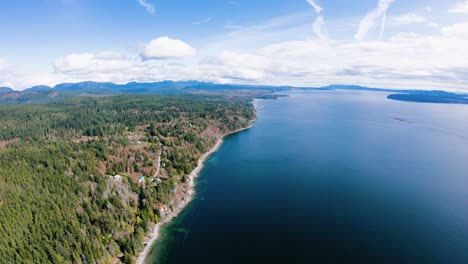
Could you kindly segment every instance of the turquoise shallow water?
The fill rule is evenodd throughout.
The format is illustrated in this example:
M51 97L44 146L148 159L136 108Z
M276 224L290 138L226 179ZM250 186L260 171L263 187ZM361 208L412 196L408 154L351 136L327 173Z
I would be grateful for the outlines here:
M293 92L286 99L258 101L258 118L253 128L228 137L218 152L211 156L197 181L197 197L176 220L163 228L161 238L153 249L147 263L468 263L468 106L407 103L387 100L386 93L333 91ZM413 124L398 121L393 118L405 119Z

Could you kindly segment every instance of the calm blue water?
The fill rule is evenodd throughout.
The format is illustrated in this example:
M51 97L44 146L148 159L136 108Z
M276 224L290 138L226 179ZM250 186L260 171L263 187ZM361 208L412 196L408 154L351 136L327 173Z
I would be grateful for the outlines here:
M148 263L409 263L468 263L468 106L408 103L387 100L385 93L363 92L325 91L321 92L292 92L288 98L258 101L258 118L252 129L228 137L220 150L209 159L198 180L196 200L172 223L163 229L162 238L155 246ZM401 118L414 123L409 125L392 119Z

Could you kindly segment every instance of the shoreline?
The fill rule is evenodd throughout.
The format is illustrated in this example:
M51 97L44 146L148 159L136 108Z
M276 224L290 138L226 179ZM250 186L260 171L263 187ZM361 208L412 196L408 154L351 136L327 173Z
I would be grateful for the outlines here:
M248 127L242 128L222 135L215 145L209 151L205 153L199 158L197 166L188 176L188 190L186 194L182 203L176 209L160 222L154 226L154 229L148 234L150 238L144 248L140 253L136 259L136 264L144 264L146 259L154 244L159 237L161 227L166 224L171 222L174 218L178 216L185 207L193 200L195 192L195 188L194 179L198 177L200 172L203 168L205 163L209 156L216 152L221 146L227 136L235 134L242 131L247 130L253 127L253 122L256 120L253 120Z

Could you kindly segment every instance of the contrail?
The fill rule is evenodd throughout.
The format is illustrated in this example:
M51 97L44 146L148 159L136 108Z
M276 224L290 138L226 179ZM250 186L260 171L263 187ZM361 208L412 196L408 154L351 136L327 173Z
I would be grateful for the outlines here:
M386 21L387 11L385 10L383 15L381 28L380 35L380 40L382 40L386 25Z
M362 19L360 23L357 31L354 37L358 40L363 40L372 27L374 26L377 20L378 19L383 15L384 17L381 33L382 36L385 28L386 18L386 12L391 4L397 0L379 0L378 2L378 6L374 9L367 13L367 15Z
M314 0L307 0L308 3L315 9L316 13L320 14L321 12L322 10L323 12L323 8L318 5Z

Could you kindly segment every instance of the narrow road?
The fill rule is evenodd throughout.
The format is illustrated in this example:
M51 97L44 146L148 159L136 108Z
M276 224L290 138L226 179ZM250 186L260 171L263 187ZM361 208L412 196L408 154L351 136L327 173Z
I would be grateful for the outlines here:
M152 181L154 181L158 175L161 167L161 158L163 150L163 146L160 142L159 144L160 148L158 156L157 167L156 171L152 179Z

